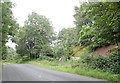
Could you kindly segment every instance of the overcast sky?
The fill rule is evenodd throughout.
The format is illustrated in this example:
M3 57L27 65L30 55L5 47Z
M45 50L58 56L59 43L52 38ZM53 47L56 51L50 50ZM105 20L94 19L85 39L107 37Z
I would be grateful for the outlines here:
M79 0L9 0L16 4L15 6L16 7L12 9L13 11L13 13L15 17L16 18L18 23L22 26L24 25L24 22L27 18L29 13L30 15L32 11L33 13L33 11L38 13L38 14L46 16L52 23L52 25L54 28L56 32L58 32L63 28L73 27L74 25L73 20L74 22L74 16L73 18L74 12L74 7L78 5L79 5Z
M31 11L32 13L33 11L41 15L43 15L47 17L52 22L52 26L53 26L55 31L58 32L63 28L73 27L75 26L73 22L74 20L74 19L73 15L75 14L74 9L75 6L79 6L79 0L9 0L14 3L15 3L15 7L12 9L14 17L16 18L16 21L21 25L19 26L23 26L24 24L24 22L27 18L30 13L31 15ZM10 41L9 42L8 44L7 42L7 46L11 47L15 49L15 44Z

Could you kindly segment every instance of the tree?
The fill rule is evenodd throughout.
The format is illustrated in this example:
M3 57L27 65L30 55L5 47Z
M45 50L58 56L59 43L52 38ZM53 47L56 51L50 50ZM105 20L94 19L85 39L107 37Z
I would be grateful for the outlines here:
M66 28L68 29L63 28L58 34L56 42L54 46L54 50L57 56L57 57L61 58L59 57L65 57L65 59L66 59L71 56L72 56L72 47L76 45L77 41L76 39L77 33L75 32L77 32L75 28Z
M81 31L82 27L82 26L87 25L87 26L91 26L92 23L91 16L88 16L89 12L88 9L89 11L89 5L91 4L85 3L84 3L79 6L81 7L77 7L77 6L74 8L75 12L74 17L75 19L74 24L76 25L77 33L78 37L77 35L77 39L78 41L80 36L78 35L80 35L79 32ZM79 46L79 43L78 44Z
M7 47L7 53L6 60L15 60L18 56L18 55L15 50L9 47Z
M119 33L120 29L119 25L120 17L120 9L119 7L120 3L118 2L113 3L112 1L111 3L105 2L100 2L98 3L86 3L82 4L80 8L78 7L76 7L75 12L76 10L76 14L74 16L76 20L75 23L76 23L76 27L79 28L80 28L78 32L79 32L79 42L84 45L92 44L92 46L96 48L97 47L98 47L111 44L118 44L120 41L119 36L120 38L120 31Z
M39 56L46 55L47 53L50 49L49 50L46 48L49 48L52 42L53 34L53 30L52 25L51 27L49 20L44 16L36 14L38 13L32 12L32 14L28 16L28 20L25 21L25 24L23 28L25 31L25 35L22 36L24 37L20 37L20 41L16 44L18 44L17 49L18 50L20 51L18 52L22 51L22 47L21 44L23 44L25 49L26 49L28 54L30 57L31 58L38 58ZM24 52L23 56L25 54Z
M15 33L17 30L19 26L16 22L13 16L11 8L13 7L13 4L10 2L1 1L3 2L0 4L1 12L2 19L0 21L2 22L0 22L2 26L1 25L2 28L0 30L1 34L2 32L1 37L1 41L0 41L2 44L2 59L6 59L6 46L5 45L9 38L13 39L12 38L14 37Z

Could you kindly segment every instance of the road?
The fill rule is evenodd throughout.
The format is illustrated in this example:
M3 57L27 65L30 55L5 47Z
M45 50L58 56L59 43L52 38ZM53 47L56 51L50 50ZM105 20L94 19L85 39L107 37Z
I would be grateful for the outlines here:
M33 65L27 64L4 64L3 67L3 76L2 80L5 81L104 81L102 80L90 77L83 76L75 74L74 74L63 72L58 71L50 69L39 67Z

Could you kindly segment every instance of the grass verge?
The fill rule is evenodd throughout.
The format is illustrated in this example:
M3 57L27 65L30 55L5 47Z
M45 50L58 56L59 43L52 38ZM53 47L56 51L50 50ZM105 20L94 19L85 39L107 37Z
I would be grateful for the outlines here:
M84 67L80 67L72 68L70 64L69 66L69 62L67 65L67 63L63 63L56 61L50 61L52 62L45 60L41 60L43 61L30 61L27 63L32 64L37 66L46 67L44 68L49 68L60 71L72 73L81 75L88 76L101 79L112 81L118 81L118 76L120 75L116 74L113 74L108 72L104 72L96 70L90 69Z

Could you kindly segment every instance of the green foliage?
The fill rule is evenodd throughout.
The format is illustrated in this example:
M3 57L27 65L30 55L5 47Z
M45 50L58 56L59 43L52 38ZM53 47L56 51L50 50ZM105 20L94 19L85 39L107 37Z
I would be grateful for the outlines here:
M119 72L120 68L120 64L119 66L120 62L119 61L120 57L120 53L118 53L118 50L116 50L114 51L108 55L106 56L97 56L99 55L95 56L91 55L93 54L85 56L84 57L82 62L84 63L88 63L86 64L91 68L98 69L99 70L108 71L116 74L120 74L120 70Z
M105 79L111 81L118 81L118 75L116 74L112 74L108 72L105 72L99 71L95 69L86 68L85 66L81 66L74 68L76 67L72 68L71 63L75 63L72 61L68 61L65 63L66 62L52 61L42 60L40 61L31 61L28 63L42 67L51 68L52 69L61 71L66 72L73 73L81 75L95 77L96 78Z
M16 63L24 63L30 60L28 56L29 55L25 55L22 57L18 57L20 58L16 59Z
M18 55L15 50L14 50L11 48L7 47L7 53L6 60L12 60L10 61L15 60L17 60L15 59L19 56Z
M42 56L37 59L38 61L45 60L50 61L54 61L55 59L51 57L46 56Z
M1 45L2 49L0 51L2 51L2 55L1 53L2 56L2 59L5 60L7 55L6 45L5 45L9 38L10 39L12 40L14 36L17 31L17 30L19 27L19 25L18 25L13 17L13 14L11 8L13 8L13 4L10 2L6 2L3 0L1 4L0 5L0 12L1 10L0 15L1 13L0 17L1 15L0 20L0 24L2 28L0 28L0 34L3 34L1 35L0 36L0 40L1 38L0 42L3 43Z
M76 21L75 22L76 28L73 28L63 29L58 33L57 37L53 36L55 35L49 19L44 16L38 14L34 12L28 16L28 18L25 22L24 26L19 28L18 29L19 26L14 19L12 13L11 9L12 7L12 3L10 2L5 2L3 1L2 5L0 4L1 8L2 6L2 13L1 15L3 20L0 20L0 25L2 26L2 30L0 27L0 39L3 39L0 41L0 45L2 45L2 51L1 48L2 54L2 59L13 60L15 60L17 64L18 63L23 63L32 59L35 59L37 62L37 64L43 62L43 66L45 65L50 66L48 67L54 66L60 70L61 70L65 71L84 75L95 76L108 79L116 80L116 78L111 78L113 77L117 77L110 74L111 73L120 74L119 69L120 71L119 61L120 55L120 51L119 47L116 49L108 56L102 57L104 56L93 56L91 52L100 47L111 44L118 44L120 41L120 29L119 25L120 17L120 2L116 3L111 2L111 3L106 2L90 3L92 2L87 3L83 3L80 7L75 7L75 12L76 12L74 16ZM73 51L73 47L78 46L79 44L83 47L87 47L87 48L82 49L79 54L82 57L79 59L83 61L68 60L68 58L74 55ZM6 47L5 45L8 40L9 39L10 39L17 44L16 49L17 55L13 50ZM62 57L66 62L58 62L57 60ZM101 74L101 71L97 71L99 70L110 72L108 73ZM54 54L53 58L46 56L50 54L50 55ZM110 75L109 78L107 78L107 75ZM89 45L89 51L87 50ZM91 70L94 69L96 70ZM85 72L88 71L87 73Z
M119 33L120 29L119 23L120 19L120 10L119 6L120 2L110 2L112 3L104 2L93 3L89 2L91 3L83 3L80 7L76 7L75 9L76 13L74 16L76 20L75 22L78 32L79 37L79 41L80 45L92 45L89 47L93 50L94 50L98 47L107 45L112 44L114 44L120 42L120 31Z
M62 45L58 45L58 43L54 48L54 53L56 58L59 58L63 56L64 54L64 47L63 49Z
M22 58L18 58L20 59L15 62L17 63L23 63L23 59Z
M63 28L58 34L58 40L63 41L61 42L67 43L63 46L69 45L67 46L72 46L77 44L77 38L76 40L77 35L77 31L76 28L72 27L74 28L66 28L68 29Z
M26 55L25 54L22 58L23 61L28 61L29 59L30 58Z
M82 26L82 29L79 34L80 34L79 42L81 42L81 45L88 45L92 43L94 41L90 38L94 36L94 32L93 27L87 26Z
M58 34L57 39L53 47L53 49L55 53L57 58L64 57L62 56L66 57L67 60L67 57L72 56L72 47L77 44L76 35L77 37L76 29L74 28L69 28L65 29L65 28L61 30Z
M32 14L28 16L28 18L25 22L24 28L22 28L20 29L18 34L16 36L16 42L18 46L17 47L17 53L18 53L22 56L24 56L26 54L32 59L39 58L39 56L47 55L48 52L51 52L52 53L51 47L50 46L52 42L53 38L53 29L48 19L44 16L38 14L34 12L32 12ZM22 35L19 33L23 33Z

